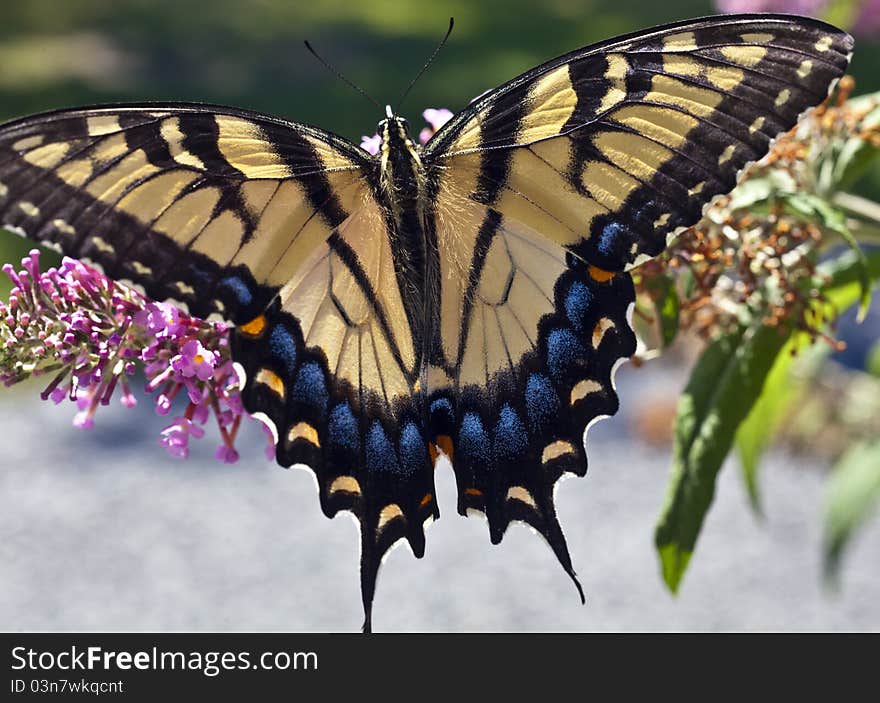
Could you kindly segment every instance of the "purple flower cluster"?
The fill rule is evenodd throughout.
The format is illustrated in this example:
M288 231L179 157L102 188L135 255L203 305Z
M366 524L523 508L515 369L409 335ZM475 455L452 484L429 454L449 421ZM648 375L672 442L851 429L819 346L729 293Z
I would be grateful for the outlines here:
M831 0L716 0L715 5L721 13L750 13L777 12L816 17L825 17L858 35L865 36L876 36L880 31L880 0L852 0L844 4L836 3Z
M146 378L145 392L154 395L155 410L161 417L169 414L177 397L186 398L186 408L162 431L160 442L174 457L188 457L190 439L205 436L204 426L213 415L223 440L215 455L220 461L235 462L239 456L233 444L245 412L240 401L238 379L229 355L228 326L192 318L170 304L152 302L136 290L113 281L84 263L65 257L60 267L41 272L38 249L22 260L21 272L8 263L2 268L14 284L7 304L0 301L0 380L6 387L31 377L52 376L41 397L59 403L65 399L75 402L79 410L73 422L78 428L92 428L98 406L107 406L118 388L121 404L131 408L137 401L131 387L138 371Z
M726 13L747 13L778 12L802 15L817 16L823 12L829 0L716 0L716 6L719 11Z

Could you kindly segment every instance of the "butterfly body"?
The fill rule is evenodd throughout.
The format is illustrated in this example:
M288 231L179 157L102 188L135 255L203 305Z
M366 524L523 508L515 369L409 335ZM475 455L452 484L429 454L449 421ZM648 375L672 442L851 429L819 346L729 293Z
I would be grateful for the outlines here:
M406 120L393 114L390 106L386 108L387 117L376 126L380 141L378 164L378 191L375 196L381 201L387 215L389 232L396 242L392 248L399 287L411 327L418 331L419 349L416 365L420 367L428 350L426 346L435 331L431 327L435 318L435 303L437 295L436 276L437 269L436 248L432 240L430 203L426 191L426 172L418 148L409 134Z
M637 348L627 315L636 295L628 270L698 219L711 199L732 190L743 167L766 154L772 141L823 100L848 63L852 38L816 20L770 15L741 15L693 20L626 35L558 57L483 95L444 125L424 147L415 146L404 120L389 110L379 126L380 150L375 157L325 130L237 109L203 105L161 104L92 107L27 117L0 126L0 223L103 268L111 277L136 282L154 299L173 299L198 316L218 315L234 324L230 349L242 372L244 406L273 430L280 465L306 464L317 476L321 507L329 517L344 509L356 515L361 533L361 582L367 628L381 558L394 543L405 538L417 557L425 551L424 524L439 515L432 470L444 454L455 472L459 513L483 512L494 544L512 521L525 521L546 539L563 568L577 582L554 506L554 487L563 473L586 474L585 428L618 409L613 370Z

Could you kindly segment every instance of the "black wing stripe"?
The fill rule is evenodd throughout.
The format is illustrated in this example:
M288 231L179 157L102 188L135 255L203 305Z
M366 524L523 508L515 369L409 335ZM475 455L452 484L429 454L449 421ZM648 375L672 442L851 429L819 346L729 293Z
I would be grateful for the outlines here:
M398 345L384 310L377 302L377 296L356 254L349 244L342 239L338 233L334 232L327 241L328 246L335 253L354 279L368 302L375 317L388 343L395 361L411 383L415 381L419 369L409 369L404 362Z
M753 108L752 112L764 114L769 108L772 114L783 116L780 112L772 110L772 105L779 93L762 92L755 86L744 83L740 83L737 87L737 103L742 106L747 106ZM699 89L711 91L724 97L728 95L724 90L715 86L708 82L699 81L691 77L670 73L661 69L648 70L640 68L634 73L655 76L670 77ZM796 91L811 95L817 99L813 103L821 102L824 97L789 82L779 80L779 85L785 87L791 91ZM713 116L719 113L726 115L747 127L748 125L731 112L722 112L720 104L713 108ZM811 104L807 99L804 103Z
M503 152L487 152L481 155L481 171L478 178L476 193L479 202L488 204L494 201L497 195L498 184L505 180L510 166L511 154ZM486 122L498 119L502 120L499 131L503 138L513 138L520 128L520 123L526 111L526 107L520 99L501 99L490 107Z
M315 190L308 191L312 208L311 214L306 219L296 232L289 233L289 242L278 258L278 261L267 275L271 278L285 258L289 250L297 244L297 239L314 218L320 216L326 224L328 218L339 219L339 223L331 228L335 230L350 216L342 209L339 199L337 190L328 188L325 193L326 201L317 200L321 191ZM358 184L350 184L344 188L345 192ZM274 199L277 192L270 200ZM329 235L332 237L336 233Z
M491 244L501 224L502 217L496 210L488 209L478 232L469 269L466 291L463 298L462 325L459 336L459 347L455 364L456 368L460 367L464 355L467 342L468 328L467 323L471 316L474 303L475 292L480 282L484 263Z
M537 201L513 187L507 181L507 179L499 180L491 179L491 182L495 184L497 193L495 203L503 192L510 193L537 210L560 226L564 227L574 234L578 234L555 215L540 205ZM479 204L488 204L483 201L484 193L479 191L475 191L467 195L470 199ZM470 167L462 166L460 172L468 171L475 172L483 176L486 182L490 181L489 176ZM568 175L560 174L560 177L568 179ZM598 205L602 206L597 200Z
M218 145L220 132L215 116L210 114L191 113L181 115L178 119L179 128L184 136L182 146L190 153L196 156L210 172L221 177L243 180L246 176L242 171L231 165L227 159L221 152Z
M161 120L157 118L144 122L140 121L140 116L136 114L124 115L119 118L120 130L104 136L112 136L123 133L128 148L127 155L140 149L144 152L149 163L159 168L166 168L170 166L177 166L171 154L167 143L160 133Z
M175 201L173 200L159 210L149 221L141 223L140 227L130 231L118 231L115 236L122 238L123 246L121 250L117 247L117 256L115 261L106 268L108 274L116 278L130 277L137 272L131 268L131 262L139 260L129 256L148 239L156 224L167 211L173 206ZM155 276L155 285L158 289L166 282L169 276L165 275L165 271L170 271L172 267L164 267L152 272ZM96 223L95 230L100 230L101 220L109 227L113 227L113 217L102 217ZM176 260L181 263L185 258L181 256ZM111 209L104 212L105 216L110 214Z

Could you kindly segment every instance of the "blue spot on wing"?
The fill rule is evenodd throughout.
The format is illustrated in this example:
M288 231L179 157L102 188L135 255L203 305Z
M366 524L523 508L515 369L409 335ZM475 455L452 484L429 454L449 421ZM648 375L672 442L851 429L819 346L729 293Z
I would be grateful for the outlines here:
M275 325L271 331L269 339L269 347L274 358L283 365L285 371L288 377L293 375L296 365L297 358L295 341L293 337L285 327L281 325Z
M463 416L456 444L456 455L474 463L481 462L485 464L489 461L490 445L489 439L479 415L473 412L468 412Z
M253 301L253 295L250 289L244 281L237 276L228 276L220 280L219 286L227 289L232 293L241 307L247 307L251 305Z
M425 443L420 431L414 423L410 422L405 425L401 433L400 442L400 455L402 468L405 474L412 474L417 472L428 464L428 460Z
M527 382L525 396L526 407L531 431L536 434L540 433L550 426L557 416L559 408L559 399L549 379L542 374L532 373Z
M524 425L514 409L506 403L502 408L495 429L493 453L497 461L516 461L527 448L526 431Z
M431 419L431 425L435 431L442 433L445 432L451 432L454 424L454 413L452 405L448 398L437 398L431 403L430 408L429 415Z
M564 305L567 317L575 329L582 332L585 318L588 311L593 301L593 293L584 283L577 281L571 285L565 298Z
M552 330L547 339L547 364L551 377L558 382L563 382L572 366L586 355L586 350L572 331L566 328Z
M452 405L450 400L446 398L438 398L431 403L430 408L430 415L440 415L447 416L452 414Z
M331 411L328 423L328 433L330 442L356 453L360 448L358 423L347 401L338 405Z
M328 393L323 371L317 363L309 362L301 366L292 390L292 399L310 405L322 414L326 412L328 401Z
M398 459L393 447L379 420L374 420L366 437L366 467L370 472L381 473L388 472L398 474L402 473Z
M617 222L611 222L604 226L600 234L597 246L600 253L605 256L612 256L619 252L620 246L619 241L621 237L631 234L629 229Z

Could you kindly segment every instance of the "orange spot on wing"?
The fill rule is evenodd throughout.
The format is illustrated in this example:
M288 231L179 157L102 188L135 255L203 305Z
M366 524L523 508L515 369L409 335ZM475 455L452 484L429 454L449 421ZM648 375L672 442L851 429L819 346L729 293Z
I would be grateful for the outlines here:
M590 275L595 281L603 283L613 278L617 274L599 268L590 264L588 271Z
M445 454L452 460L453 456L453 443L451 437L444 435L439 435L436 439L436 443L440 450Z
M252 337L257 337L261 335L264 330L267 323L265 316L261 314L243 325L238 329L247 336Z
M433 465L435 464L441 452L450 458L451 462L453 455L453 446L452 439L446 435L438 435L436 439L436 443L428 443L429 454Z
M425 507L429 505L432 501L433 497L431 493L427 493L420 502L419 507L420 509Z
M482 498L483 494L479 489L473 488L465 488L465 494L479 498Z

